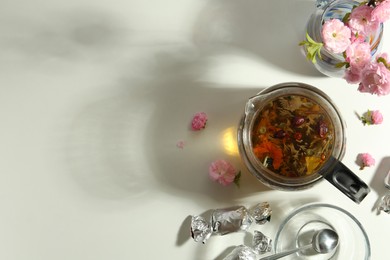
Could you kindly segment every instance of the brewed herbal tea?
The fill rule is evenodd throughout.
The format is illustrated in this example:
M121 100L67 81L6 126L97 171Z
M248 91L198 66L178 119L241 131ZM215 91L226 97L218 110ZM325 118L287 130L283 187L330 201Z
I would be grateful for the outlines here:
M253 152L263 165L275 173L287 177L298 177L310 175L320 168L331 155L333 149L334 133L334 127L326 111L315 101L307 97L300 95L286 95L277 98L269 102L258 114L254 123L251 136Z

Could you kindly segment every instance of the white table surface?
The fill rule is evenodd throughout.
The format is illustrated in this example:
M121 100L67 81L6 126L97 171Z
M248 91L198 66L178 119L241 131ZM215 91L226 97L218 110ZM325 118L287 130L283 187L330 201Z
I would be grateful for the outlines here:
M355 215L365 228L371 243L372 259L381 260L387 258L390 215L384 213L377 215L374 205L385 192L383 180L390 167L389 139L390 121L390 95L382 97L359 93L356 86L347 84L344 80L322 76L304 59L297 44L302 38L306 21L313 9L313 1L305 0L254 1L214 0L168 0L162 1L122 0L3 0L0 9L0 174L0 260L44 260L223 259L232 247L247 241L245 232L211 237L206 245L194 242L189 235L189 215L197 215L212 209L236 205L252 206L258 202L268 201L274 211L271 222L261 227L261 231L273 238L282 219L292 210L309 202L323 202L340 206ZM347 124L347 149L343 162L368 184L372 190L359 206L325 181L305 191L289 192L270 190L248 173L234 148L237 125L247 99L266 87L286 81L298 81L314 85L327 93L339 108ZM243 172L241 187L223 187L207 179L208 165L216 159L227 159ZM363 113L368 109L379 109L384 115L383 125L363 126L354 113ZM205 111L209 117L206 129L200 132L188 130L194 112ZM357 154L370 152L377 161L376 165L360 171L356 161ZM385 27L383 50L389 52L390 31ZM179 140L186 142L182 150L175 146Z

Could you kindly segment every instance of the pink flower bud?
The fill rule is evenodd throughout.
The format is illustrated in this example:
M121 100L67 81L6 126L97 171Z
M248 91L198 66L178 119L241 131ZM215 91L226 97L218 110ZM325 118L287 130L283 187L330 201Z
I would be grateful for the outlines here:
M364 169L364 167L368 167L376 165L375 164L375 159L370 155L372 154L366 153L362 153L358 155L359 160L361 163L361 169Z
M205 128L206 123L208 119L207 114L203 112L199 112L195 114L192 120L192 121L191 125L193 130L198 131Z
M227 186L234 182L237 174L235 169L232 164L224 160L217 160L213 162L212 162L210 166L209 167L209 176L212 180L217 182L224 186Z
M383 116L379 110L376 110L371 112L371 120L372 124L381 124L383 121Z

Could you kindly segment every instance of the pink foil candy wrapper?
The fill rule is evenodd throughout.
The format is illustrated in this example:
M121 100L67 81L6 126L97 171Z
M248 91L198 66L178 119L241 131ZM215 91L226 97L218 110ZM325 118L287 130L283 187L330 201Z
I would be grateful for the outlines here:
M257 257L256 254L253 249L249 247L244 245L240 245L233 249L231 253L224 258L224 260L256 260Z

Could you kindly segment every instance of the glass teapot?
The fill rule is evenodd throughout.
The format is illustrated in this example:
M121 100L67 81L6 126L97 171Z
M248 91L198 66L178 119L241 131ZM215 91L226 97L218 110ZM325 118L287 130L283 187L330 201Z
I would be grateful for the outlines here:
M336 106L327 95L315 87L302 83L288 82L269 87L248 100L244 113L238 128L238 145L241 157L249 171L259 180L269 187L280 190L302 190L312 186L324 178L355 202L360 203L371 190L366 184L341 162L346 148L345 124Z

